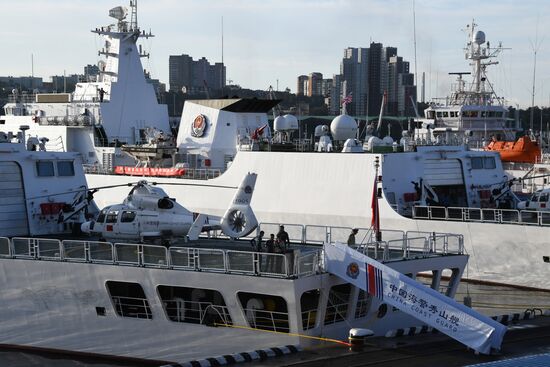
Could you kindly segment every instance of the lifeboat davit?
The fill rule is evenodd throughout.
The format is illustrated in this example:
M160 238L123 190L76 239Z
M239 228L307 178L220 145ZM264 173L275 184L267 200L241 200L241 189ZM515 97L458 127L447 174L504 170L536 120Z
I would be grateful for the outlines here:
M529 163L533 164L540 160L541 154L541 149L538 143L531 140L528 136L524 136L515 141L516 142L494 140L485 147L485 150L490 151L496 151L500 153L501 159L504 162Z

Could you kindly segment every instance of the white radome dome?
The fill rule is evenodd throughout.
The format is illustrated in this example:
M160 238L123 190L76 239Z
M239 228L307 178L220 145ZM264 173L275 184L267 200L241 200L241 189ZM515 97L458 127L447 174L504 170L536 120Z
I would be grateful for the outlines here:
M285 117L283 116L277 116L274 120L274 124L273 124L275 132L276 131L285 131L289 129L289 126L287 121Z
M291 130L298 130L299 128L298 124L298 120L296 117L296 116L289 114L285 114L284 117L288 124L288 128Z
M385 145L392 145L394 141L390 136L386 136L382 139L382 143Z
M351 116L347 115L339 115L332 120L330 127L331 132L334 140L345 141L345 140L355 138L357 133L358 128L357 123Z

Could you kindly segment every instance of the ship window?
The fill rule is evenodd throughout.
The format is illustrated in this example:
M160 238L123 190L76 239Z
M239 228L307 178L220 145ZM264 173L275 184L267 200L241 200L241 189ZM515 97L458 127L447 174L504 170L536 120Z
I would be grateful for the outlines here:
M458 117L458 112L456 111L451 111L450 113L450 117Z
M542 193L540 196L539 201L542 202L547 202L548 200L548 193Z
M162 302L163 308L168 319L174 322L182 322L209 325L214 326L217 324L232 325L232 321L226 304L220 292L213 290L198 288L178 287L161 285L156 288Z
M149 304L144 292L140 284L136 283L113 281L107 281L106 286L114 306L116 312L119 316L126 317L146 319L153 319Z
M116 223L118 214L118 211L116 210L112 211L110 211L107 215L106 219L106 223Z
M368 297L368 295L364 290L360 289L358 295L358 296L355 313L355 318L360 318L365 317L367 313L370 306L370 297Z
M496 168L496 164L495 159L494 157L485 157L483 163L485 169L494 169Z
M58 161L57 164L57 168L58 176L74 176L75 174L73 163L72 161Z
M348 310L349 302L351 291L351 285L348 283L334 286L330 289L326 311L325 316L324 325L332 324L338 322L344 321L346 319Z
M488 115L487 111L480 111L481 115L481 117L488 117Z
M129 223L133 222L136 216L136 212L132 211L123 211L121 215L121 223Z
M471 160L472 169L482 169L483 167L483 158L481 157L472 157Z
M239 292L238 298L248 323L250 327L265 330L289 333L288 311L285 299L279 296L253 293Z
M319 302L320 294L320 289L315 289L303 293L300 300L302 321L303 330L307 330L315 327L315 325L317 314L317 310Z
M443 117L448 118L449 116L449 115L448 111L444 111L443 113Z
M436 116L439 118L440 117L442 117L442 113L443 112L440 111L436 112Z
M430 119L434 119L435 117L435 111L428 111L427 114L427 118Z
M36 163L37 175L40 177L50 177L54 176L54 169L53 162L51 161L37 161Z

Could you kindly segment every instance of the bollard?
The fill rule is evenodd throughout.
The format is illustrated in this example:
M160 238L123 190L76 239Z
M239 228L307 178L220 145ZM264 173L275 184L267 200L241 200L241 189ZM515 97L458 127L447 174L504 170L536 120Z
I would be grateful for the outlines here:
M350 345L349 350L353 352L357 352L362 350L362 349L365 344L365 340L369 337L374 335L374 332L372 330L359 328L352 328L349 332L349 336L348 340Z

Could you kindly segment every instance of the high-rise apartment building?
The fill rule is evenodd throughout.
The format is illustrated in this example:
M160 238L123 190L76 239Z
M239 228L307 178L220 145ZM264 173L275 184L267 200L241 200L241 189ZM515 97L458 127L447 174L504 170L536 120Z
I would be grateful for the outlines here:
M183 54L181 55L171 55L169 58L169 75L170 91L177 92L184 88L189 93L203 91L208 88L213 89L222 89L226 84L226 67L221 63L210 64L206 58L201 58L195 62L190 55Z
M297 95L305 95L308 89L308 83L309 77L306 75L300 75L297 80Z
M322 91L323 77L322 73L316 72L314 72L309 74L308 80L308 84L307 95L310 96L318 96L322 95Z

